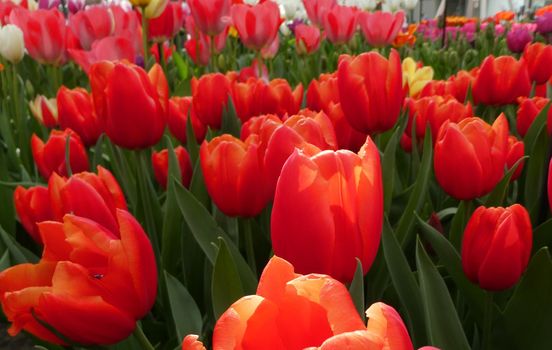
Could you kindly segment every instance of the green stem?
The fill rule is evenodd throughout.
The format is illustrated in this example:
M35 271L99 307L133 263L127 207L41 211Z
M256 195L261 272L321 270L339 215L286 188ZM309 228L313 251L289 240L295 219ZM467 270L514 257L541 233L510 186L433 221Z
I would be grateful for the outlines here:
M158 266L160 266L160 250L157 232L157 227L154 215L149 205L151 200L154 200L148 196L149 191L148 187L148 183L150 155L147 149L137 151L138 160L137 164L138 182L138 198L142 205L143 213L143 218L145 221L145 227L152 243Z
M252 219L247 218L242 220L243 228L243 233L245 241L246 251L246 257L249 265L255 276L257 273L255 254L253 237L252 233L251 222Z
M258 78L261 79L262 79L263 73L263 60L262 56L261 51L258 51L256 56L258 72Z
M15 124L17 129L18 139L18 147L21 151L20 160L21 164L25 167L29 165L28 163L29 159L29 154L28 149L29 139L27 135L27 130L20 107L20 87L18 79L17 69L17 65L12 65L12 85L14 113Z
M164 53L164 44L162 43L157 43L158 52L159 56L159 60L162 68L165 74L167 75L166 60Z
M216 61L216 49L215 36L209 36L209 58L210 66L209 68L211 73L213 73L217 72ZM199 55L199 53L197 50L197 55Z
M146 14L145 7L141 7L142 19L142 37L143 41L144 57L144 67L147 71L149 68L149 50L148 31L149 33L148 26L148 19L146 18Z
M141 346L142 350L155 350L154 346L151 343L144 333L141 327L137 324L133 334Z
M489 291L486 291L485 304L484 318L483 339L483 344L482 349L487 350L491 349L492 330L493 314L493 309L494 305L493 300L493 292Z

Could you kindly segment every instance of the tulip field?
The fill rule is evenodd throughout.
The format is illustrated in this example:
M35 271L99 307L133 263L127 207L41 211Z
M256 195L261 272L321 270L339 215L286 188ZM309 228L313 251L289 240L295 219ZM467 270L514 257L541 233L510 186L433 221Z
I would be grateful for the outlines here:
M487 18L443 16L415 21L416 0L247 0L98 0L0 0L0 349L103 350L377 350L552 349L552 102L552 4L522 13L503 11Z

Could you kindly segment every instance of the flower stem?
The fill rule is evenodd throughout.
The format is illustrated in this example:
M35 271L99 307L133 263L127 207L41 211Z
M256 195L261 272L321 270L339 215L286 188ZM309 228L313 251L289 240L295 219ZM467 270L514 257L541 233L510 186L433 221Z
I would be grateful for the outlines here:
M487 291L485 299L484 319L483 338L483 344L482 349L487 350L491 349L492 330L493 312L493 305L494 307L493 298L493 292Z
M149 59L148 30L149 32L148 24L148 20L146 17L146 8L142 6L141 10L142 18L142 37L143 41L144 59L144 67L147 71L149 68Z
M243 232L245 242L246 256L249 265L251 269L256 276L257 273L255 254L253 238L251 224L252 226L251 219L247 218L242 220Z
M154 346L151 343L144 333L141 327L137 324L135 329L133 333L135 337L140 344L143 350L155 350Z

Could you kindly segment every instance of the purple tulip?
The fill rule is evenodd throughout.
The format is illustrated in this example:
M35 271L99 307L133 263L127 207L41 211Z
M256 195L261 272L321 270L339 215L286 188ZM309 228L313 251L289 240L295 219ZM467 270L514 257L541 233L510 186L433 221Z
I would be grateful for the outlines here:
M514 26L508 33L506 39L507 45L510 51L517 53L522 53L526 45L530 43L533 39L533 35L527 27L523 26Z
M552 33L552 12L547 12L542 15L537 17L536 19L537 31L542 34L544 35L545 34Z

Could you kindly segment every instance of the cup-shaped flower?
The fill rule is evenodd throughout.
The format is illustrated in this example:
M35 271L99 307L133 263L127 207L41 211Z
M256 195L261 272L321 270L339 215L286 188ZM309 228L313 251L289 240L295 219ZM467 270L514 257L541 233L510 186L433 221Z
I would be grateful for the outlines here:
M278 34L278 30L281 24L280 13L278 6L275 2L268 0L253 6L242 4L237 4L233 5L231 10L233 23L239 34L240 39L245 46L253 50L259 51L270 46L274 41Z
M222 116L227 106L230 94L230 83L225 75L218 73L202 75L199 79L193 78L191 84L193 97L192 102L193 112L201 122L203 124L217 130L222 126Z
M167 189L169 165L169 154L167 149L164 149L159 152L152 152L152 163L155 177L158 183L165 189ZM174 147L174 152L180 169L181 177L181 182L183 186L188 187L192 177L193 170L190 157L185 148L181 146Z
M5 26L0 26L0 41L2 44L0 47L0 55L13 64L17 63L21 61L24 55L25 49L24 42L24 38L22 30L18 27L12 24L9 24Z
M230 18L231 0L189 0L187 2L190 8L191 13L197 26L201 32L207 35L212 36L219 34L227 27L231 20Z
M545 84L552 76L552 65L547 63L552 61L552 45L548 45L541 43L534 43L526 47L523 53L523 60L527 63L530 79L537 84Z
M92 97L84 88L69 89L63 85L58 91L57 96L57 106L59 123L61 128L70 128L78 134L86 146L93 146L103 131L103 128L99 119L96 114L93 103Z
M26 189L19 185L14 192L14 200L15 208L21 224L33 239L38 243L42 243L37 224L39 222L50 220L53 218L49 197L48 188L43 186L37 186Z
M354 7L337 5L326 12L322 23L327 37L330 42L337 45L342 44L347 44L351 39L355 33L357 28L357 11Z
M192 97L181 97L175 96L170 98L169 102L168 117L168 127L172 135L179 140L182 144L186 144L187 140L187 120L190 116L193 131L195 136L195 138L198 143L202 142L205 137L207 131L206 127L197 117L192 107Z
M397 36L402 26L405 19L404 12L400 11L395 13L376 11L372 13L368 12L361 12L359 15L359 24L366 40L371 46L381 47L391 45Z

